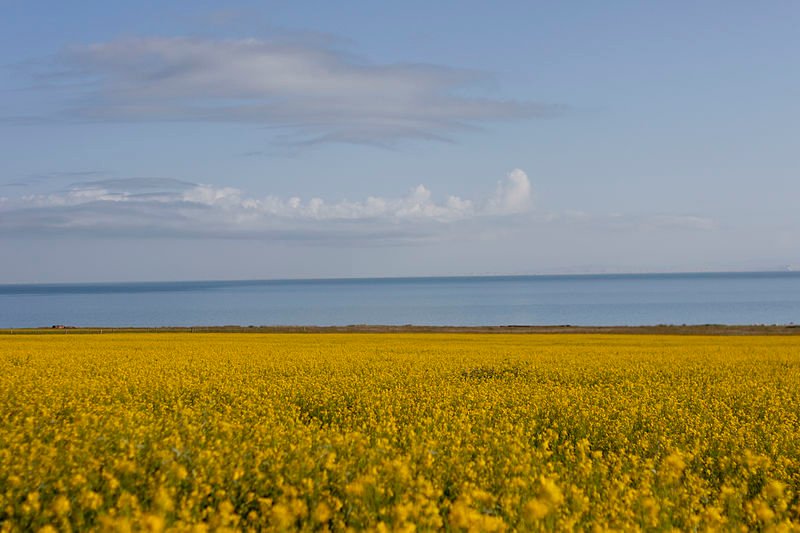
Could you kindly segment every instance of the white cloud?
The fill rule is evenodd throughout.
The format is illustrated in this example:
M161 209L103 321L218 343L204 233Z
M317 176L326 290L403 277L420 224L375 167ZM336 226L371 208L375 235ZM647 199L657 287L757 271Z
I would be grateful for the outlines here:
M531 207L532 199L532 192L530 182L526 173L520 169L515 169L503 180L499 181L494 195L490 200L488 206L489 211L504 214L518 213L526 211Z
M477 72L425 64L374 64L320 43L306 45L255 39L225 40L153 37L121 40L72 47L56 59L59 72L42 78L80 92L83 104L69 109L69 117L101 121L222 121L262 124L283 129L297 143L340 142L383 144L407 138L445 139L454 131L489 121L551 116L559 112L558 106L466 96L468 88L486 76Z
M716 222L701 216L677 214L638 215L624 214L596 214L579 211L548 212L533 211L533 190L526 172L516 169L498 182L494 192L483 199L467 199L453 195L436 196L424 184L413 187L404 196L391 197L368 196L360 200L326 200L315 196L284 198L272 195L257 197L232 187L220 187L159 178L110 179L77 183L65 190L44 194L0 198L0 234L21 236L66 235L130 237L211 237L339 242L344 241L371 244L451 238L492 239L509 232L529 231L558 233L568 228L607 234L634 235L707 232L719 229Z
M156 179L108 180L80 183L62 192L30 195L0 203L0 229L9 232L86 232L139 235L225 235L247 237L279 235L287 238L334 235L353 239L399 235L405 237L436 234L438 228L461 221L486 217L495 218L524 212L530 205L531 186L524 172L515 169L499 186L495 196L477 202L450 195L438 202L425 185L417 185L404 196L392 198L371 196L359 201L344 200L332 202L315 197L306 200L298 197L282 198L274 196L252 197L235 188Z
M407 220L433 220L444 222L481 214L473 209L472 202L450 195L444 203L437 203L433 200L431 192L423 184L411 189L406 196L398 198L384 198L371 196L362 201L344 201L329 203L318 197L313 197L306 201L299 197L292 197L285 199L273 196L262 198L248 198L243 196L240 190L228 187L218 188L208 185L198 185L183 192L177 202L181 203L196 204L228 210L234 210L264 217L278 217L290 219L302 219L322 221L329 220L365 220L374 219Z

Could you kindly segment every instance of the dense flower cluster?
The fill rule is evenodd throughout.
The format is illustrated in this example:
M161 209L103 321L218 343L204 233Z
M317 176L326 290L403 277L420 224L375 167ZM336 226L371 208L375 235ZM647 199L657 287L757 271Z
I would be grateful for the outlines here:
M564 335L428 334L160 334L3 336L0 345L0 531L131 530L161 531L253 530L492 531L572 529L667 530L800 530L800 338Z

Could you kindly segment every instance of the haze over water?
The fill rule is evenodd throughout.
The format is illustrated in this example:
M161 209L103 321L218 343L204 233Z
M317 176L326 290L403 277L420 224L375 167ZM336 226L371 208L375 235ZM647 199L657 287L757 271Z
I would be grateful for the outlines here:
M47 327L52 325L120 327L129 326L267 325L339 325L362 324L385 325L643 325L666 324L781 324L800 323L800 273L794 272L474 277L302 280L177 282L21 285L0 285L0 328Z

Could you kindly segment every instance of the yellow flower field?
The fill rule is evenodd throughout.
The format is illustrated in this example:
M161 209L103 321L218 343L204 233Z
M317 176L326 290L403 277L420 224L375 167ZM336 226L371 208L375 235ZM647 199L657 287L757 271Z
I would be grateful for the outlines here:
M616 335L382 334L246 334L133 333L94 335L0 335L0 531L137 530L296 530L451 531L606 530L800 530L800 337L711 337Z

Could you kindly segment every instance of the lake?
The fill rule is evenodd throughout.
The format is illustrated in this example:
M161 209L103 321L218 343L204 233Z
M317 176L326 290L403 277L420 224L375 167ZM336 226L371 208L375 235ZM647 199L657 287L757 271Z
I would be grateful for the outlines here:
M787 324L800 322L800 272L755 272L741 273L452 277L300 280L109 283L0 285L0 328L47 327L52 325L121 327L126 326L279 325L348 325L352 324L395 325L599 325L712 324Z

